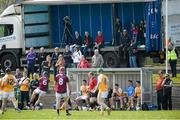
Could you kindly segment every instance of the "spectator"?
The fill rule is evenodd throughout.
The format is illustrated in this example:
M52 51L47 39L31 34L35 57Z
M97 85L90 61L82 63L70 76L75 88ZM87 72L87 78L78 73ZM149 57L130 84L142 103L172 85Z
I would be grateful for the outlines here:
M168 58L170 65L172 73L172 77L177 77L176 73L177 75L177 72L176 68L177 64L178 52L177 51L174 47L173 49L173 45L169 45L168 48Z
M32 76L35 71L35 67L36 57L36 52L35 54L34 49L35 48L31 47L29 53L28 53L26 58L27 62L27 73L28 71L27 75L28 79L30 77L30 73L32 73Z
M136 81L136 85L134 97L136 100L136 110L139 110L141 106L140 107L141 103L141 100L142 90L140 81Z
M169 74L166 74L165 77L164 81L163 81L161 86L163 86L163 109L166 110L172 110L172 86L173 82L170 78Z
M81 58L80 62L79 62L77 67L80 68L90 68L90 64L85 58L83 54L81 57Z
M36 73L33 74L33 79L30 83L31 94L31 96L33 92L39 85L39 75Z
M46 60L42 62L42 66L41 64L42 68L42 72L41 73L47 72L48 76L48 79L50 77L50 73L51 63L51 59L50 55L47 55L46 58Z
M20 81L20 80L23 76L19 68L17 68L16 71L15 76L18 82Z
M126 110L129 110L133 108L134 106L133 101L135 89L134 89L132 80L128 80L128 86L126 90L127 96L128 94L128 109Z
M65 34L64 32L66 39L66 45L71 45L72 43L73 38L72 31L72 22L69 16L65 16L63 19L64 25Z
M21 99L21 111L24 107L24 99L26 102L26 109L29 109L30 108L29 95L29 88L30 80L27 76L27 73L25 72L24 71L23 76L20 80L19 83L20 87Z
M83 42L83 39L82 38L76 30L75 32L75 44L79 46L82 46Z
M58 57L60 53L60 50L57 46L54 50L53 54L52 55L52 63L54 74L54 78L56 76L57 72L56 66L55 66L58 59Z
M94 52L94 54L92 58L92 64L91 62L92 66L92 67L96 68L100 68L103 67L104 62L103 58L101 54L99 54L99 50L97 48Z
M98 91L97 91L94 93L95 88L97 84L97 80L93 72L89 72L88 75L89 81L88 92L89 90L89 95L90 99L89 97L90 105L91 109L95 108L95 107L97 104L97 97Z
M135 67L133 68L137 67L137 59L136 55L137 51L137 47L135 41L133 40L128 48L129 58L129 63L131 68L132 68Z
M114 102L114 101L118 101L117 100L120 102L120 106L122 110L123 108L123 92L121 88L120 88L118 84L115 84L115 87L113 91L112 96L110 99L110 104L112 109L115 109Z
M81 111L82 109L82 105L81 101L84 100L85 100L87 107L89 102L88 101L88 88L87 81L85 80L83 80L82 86L80 88L81 92L81 96L77 97L76 99L77 105L81 107Z
M164 80L164 76L162 71L159 71L158 73L159 77L156 83L156 86L157 98L158 110L161 110L162 108L163 102L162 104L163 94L163 90L162 83Z
M103 48L104 44L104 37L101 31L99 31L98 30L96 39L95 43L95 47L93 48L98 49L100 50L100 48Z
M65 60L62 54L60 54L58 58L58 62L57 60L56 65L57 70L58 72L60 67L65 67Z
M74 52L72 56L74 66L76 69L77 66L80 61L82 54L78 47L76 45L75 47Z
M119 18L116 18L115 27L115 40L113 44L114 45L119 45L119 43L122 31L122 24Z
M130 44L130 38L126 29L124 29L123 32L122 38L120 42L119 53L120 57L125 60L127 59L127 49Z
M86 30L85 35L84 41L85 47L84 45L83 53L86 58L87 55L88 49L93 47L93 39L92 38Z
M139 33L138 27L134 24L132 24L131 33L132 31L132 37L136 42L137 38L137 37Z
M144 35L146 30L144 26L145 22L144 24L144 20L142 20L140 21L139 30L139 40L138 40L140 45L145 45L145 35Z
M41 66L43 61L47 60L46 59L46 54L43 46L42 48L41 46L40 51L38 54L38 58L37 56L38 60L39 68L39 75L41 75L42 71L42 66Z
M71 53L69 45L66 45L64 54L63 54L65 62L65 68L71 68L72 60L72 56L71 58L72 54L72 51Z

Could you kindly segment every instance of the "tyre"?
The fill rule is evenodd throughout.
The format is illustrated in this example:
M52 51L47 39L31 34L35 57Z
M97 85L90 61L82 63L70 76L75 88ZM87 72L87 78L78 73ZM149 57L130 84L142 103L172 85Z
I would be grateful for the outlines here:
M12 69L13 70L15 70L17 66L17 62L15 57L13 55L9 54L2 56L1 63L2 69L4 70L8 67Z
M104 66L107 68L114 68L118 67L118 65L119 61L117 56L113 53L111 52L107 52L109 53L105 53L103 56L104 60Z

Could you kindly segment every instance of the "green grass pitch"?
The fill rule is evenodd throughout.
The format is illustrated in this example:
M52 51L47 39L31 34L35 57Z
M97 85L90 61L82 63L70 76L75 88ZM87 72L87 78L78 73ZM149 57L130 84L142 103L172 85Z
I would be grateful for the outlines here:
M104 114L104 116L100 115L100 112L98 111L70 111L72 115L73 116L66 116L64 111L61 112L59 117L58 115L57 117L56 111L51 109L47 110L42 110L34 111L28 110L20 112L22 113L17 113L16 111L8 109L8 110L4 115L0 115L0 120L8 120L12 119L21 120L25 119L32 120L110 120L129 119L150 119L154 119L158 120L163 119L171 119L169 120L176 119L180 119L180 111L141 111L112 111L111 115L109 116L106 115L108 114Z

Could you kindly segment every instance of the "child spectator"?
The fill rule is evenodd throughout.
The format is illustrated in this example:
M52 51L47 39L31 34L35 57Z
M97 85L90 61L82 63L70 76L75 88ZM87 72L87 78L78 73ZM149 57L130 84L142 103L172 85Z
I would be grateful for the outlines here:
M136 81L136 85L134 97L136 100L136 110L139 110L141 106L139 105L141 105L141 101L142 97L141 99L142 91L141 85L140 81Z

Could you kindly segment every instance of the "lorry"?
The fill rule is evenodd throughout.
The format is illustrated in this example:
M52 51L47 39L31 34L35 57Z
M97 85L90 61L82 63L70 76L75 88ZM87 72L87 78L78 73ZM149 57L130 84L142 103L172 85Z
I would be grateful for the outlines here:
M89 31L90 35L95 39L98 30L102 31L105 38L105 46L101 49L101 53L104 59L104 67L124 67L128 60L122 60L119 55L119 46L112 45L115 38L115 20L118 16L122 23L122 27L126 28L129 33L131 32L131 23L138 23L142 20L146 20L147 18L149 8L147 8L148 3L149 4L155 5L156 0L94 0L52 0L25 0L17 4L12 5L5 9L0 16L0 59L1 68L10 67L13 69L20 66L22 67L26 66L25 58L26 52L31 46L38 50L41 47L45 47L46 51L50 53L53 52L53 47L58 47L62 48L65 46L64 29L63 18L68 15L72 20L72 25L73 31L78 31L83 37L85 31ZM159 54L162 50L162 40L158 38L159 42L157 43L149 43L153 46L161 46L158 49L149 51L147 52L146 48L146 44L138 46L138 51L137 56L140 68L144 65L145 57L151 55L151 57L159 59ZM158 34L161 34L161 30L160 30Z

